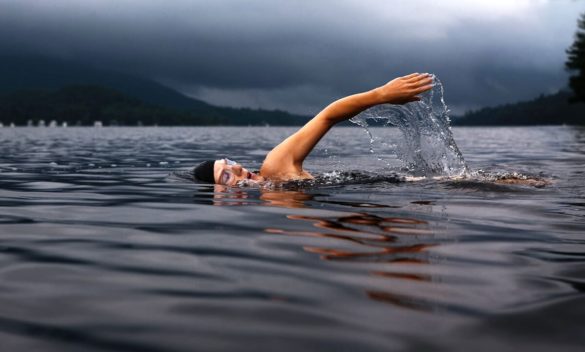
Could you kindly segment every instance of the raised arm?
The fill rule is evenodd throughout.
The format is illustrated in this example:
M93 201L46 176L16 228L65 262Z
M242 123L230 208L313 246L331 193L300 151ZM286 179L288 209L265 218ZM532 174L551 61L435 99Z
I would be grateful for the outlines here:
M419 100L418 94L433 88L431 75L414 73L410 75L397 78L380 87L365 92L352 95L338 100L330 104L294 134L290 136L274 148L267 156L260 170L262 176L270 178L290 179L295 178L304 178L308 176L302 169L303 162L319 141L328 131L331 127L340 122L351 118L368 108L377 105L386 103L395 104L403 104Z

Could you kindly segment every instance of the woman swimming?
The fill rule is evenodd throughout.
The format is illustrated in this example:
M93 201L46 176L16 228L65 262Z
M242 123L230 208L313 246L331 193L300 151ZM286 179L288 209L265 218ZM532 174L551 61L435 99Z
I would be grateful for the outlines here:
M370 107L381 104L403 104L420 100L419 94L429 90L433 87L433 80L430 74L413 73L409 75L397 78L380 87L375 88L366 92L355 94L338 100L330 104L300 129L271 150L267 155L258 174L249 171L237 163L228 159L211 160L205 161L194 168L193 173L195 179L204 182L233 186L244 180L263 181L267 180L276 181L284 181L308 179L314 178L302 168L305 159L324 135L336 124L351 118Z

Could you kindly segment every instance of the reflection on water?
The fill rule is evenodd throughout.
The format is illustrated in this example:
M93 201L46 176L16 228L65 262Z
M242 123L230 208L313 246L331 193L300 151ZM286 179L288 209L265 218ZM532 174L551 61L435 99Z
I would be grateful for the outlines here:
M300 191L288 191L284 190L280 191L261 190L259 199L262 200L264 205L271 206L290 208L302 208L306 207L306 202L313 200L314 196L310 194Z
M310 221L318 231L308 231L302 232L273 228L265 228L266 233L298 236L315 237L329 239L330 245L317 247L308 245L303 246L304 250L310 253L319 254L322 260L340 260L360 263L365 262L384 263L391 266L385 266L384 270L370 271L369 275L385 278L404 280L432 281L431 276L401 271L400 267L394 268L394 264L430 264L429 254L426 250L435 245L432 240L433 234L427 221L410 218L386 217L361 212L342 216L336 218L290 215L286 217L291 220ZM378 301L399 305L406 308L421 309L415 297L401 296L388 291L378 291L366 289L367 296ZM357 207L364 206L360 203L356 203ZM345 246L348 242L352 246ZM348 201L343 203L348 206Z
M289 214L285 217L290 220L310 222L316 231L297 231L284 228L269 227L263 230L267 233L281 235L326 239L331 241L325 246L302 245L303 250L309 253L318 254L322 260L383 263L390 264L431 264L429 248L437 245L433 240L434 230L428 221L404 217L385 217L365 212L358 212L336 217L326 217ZM271 190L259 189L259 198L263 202L257 205L295 209L309 207L306 202L315 200L315 195L302 191ZM256 203L247 201L251 196L246 188L232 188L220 185L214 185L213 205L220 206L251 205ZM378 301L399 305L405 308L422 309L423 305L416 298L397 295L390 292L366 290L368 297ZM391 265L382 270L372 271L364 274L382 278L423 281L433 281L431 275L401 272L399 266L395 272ZM356 208L399 208L396 206L359 202L318 200L322 203L336 204ZM413 204L430 205L431 201L414 201Z
M302 233L271 228L264 229L268 233L298 236L318 237L331 239L331 246L325 247L304 246L303 249L308 252L319 254L321 259L326 260L367 261L379 263L398 264L405 263L414 264L431 264L425 250L435 244L427 242L421 235L432 237L433 234L426 221L407 218L382 218L378 216L365 213L356 213L334 219L325 218L289 215L288 219L311 221L316 228L327 230L327 232L315 231ZM369 298L410 308L419 308L419 305L404 303L415 301L413 298L401 297L390 292L366 290ZM369 274L384 278L427 281L431 280L429 276L400 272L373 271ZM334 248L337 244L343 241L358 245L352 250ZM416 243L403 244L401 236L416 236ZM393 268L388 266L387 271Z

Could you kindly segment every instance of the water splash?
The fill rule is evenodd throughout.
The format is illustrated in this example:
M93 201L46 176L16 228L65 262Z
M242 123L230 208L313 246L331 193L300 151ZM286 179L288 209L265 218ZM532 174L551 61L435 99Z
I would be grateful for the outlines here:
M354 117L350 121L364 128L370 138L370 152L374 153L374 144L376 140L369 128L368 120L373 120L386 126L397 126L401 132L403 139L391 145L395 148L396 157L404 163L409 172L415 176L464 176L468 174L469 170L461 153L454 140L450 127L449 111L443 99L443 87L439 79L433 74L434 85L433 89L421 95L421 101L403 105L383 104L368 109ZM385 146L390 146L386 143L381 144Z
M384 183L398 184L407 181L405 177L395 174L382 174L359 170L347 171L336 170L319 174L314 174L314 178L310 179L305 179L281 181L265 180L267 181L256 181L247 179L238 181L237 187L241 187L268 190L291 190L308 189L328 187L334 187L352 185L360 185ZM181 178L181 173L173 173L173 176Z

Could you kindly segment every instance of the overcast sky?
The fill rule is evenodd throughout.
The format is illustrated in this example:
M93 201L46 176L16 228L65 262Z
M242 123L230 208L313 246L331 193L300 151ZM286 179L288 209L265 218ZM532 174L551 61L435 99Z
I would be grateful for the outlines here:
M553 92L567 85L567 74L564 70L565 50L572 43L579 14L585 11L585 0L410 0L406 1L360 0L240 0L187 1L183 0L0 0L0 54L32 53L78 61L151 78L177 89L186 94L219 105L277 108L305 114L314 114L334 99L380 85L397 76L413 72L433 72L444 82L446 103L457 113L473 108L535 97L539 94Z

